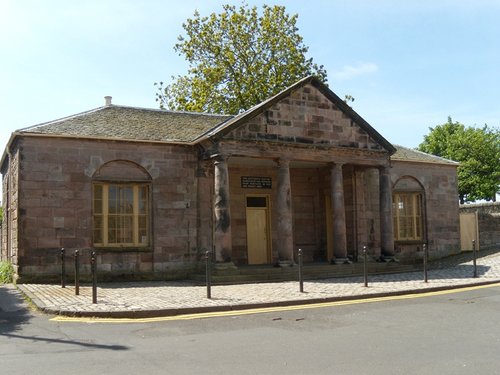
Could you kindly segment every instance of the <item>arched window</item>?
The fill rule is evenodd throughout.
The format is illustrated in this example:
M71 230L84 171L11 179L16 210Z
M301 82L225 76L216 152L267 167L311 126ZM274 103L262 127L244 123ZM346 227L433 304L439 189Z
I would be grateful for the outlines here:
M418 181L411 177L402 177L396 184L393 190L393 205L394 235L395 241L422 241L424 238L424 201L425 197L424 190Z
M102 166L94 175L93 188L93 245L97 247L148 247L150 243L150 175L141 167L133 163L125 161L113 161Z

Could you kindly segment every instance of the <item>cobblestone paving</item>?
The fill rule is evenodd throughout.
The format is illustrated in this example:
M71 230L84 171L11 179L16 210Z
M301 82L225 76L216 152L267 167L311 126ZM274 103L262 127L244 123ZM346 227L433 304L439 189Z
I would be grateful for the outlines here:
M69 315L103 315L117 313L123 313L133 317L134 312L162 313L169 315L190 311L229 308L237 309L246 305L261 305L339 298L351 298L400 292L423 290L471 285L488 282L500 281L500 253L494 253L478 259L477 266L478 278L473 278L473 265L471 261L448 267L441 267L429 270L427 284L423 280L423 272L417 272L383 275L369 276L369 286L365 287L362 277L336 278L304 282L304 293L300 293L298 282L263 283L213 286L211 292L212 299L207 299L207 290L205 286L195 286L186 282L154 282L101 284L97 290L97 304L92 304L92 287L80 286L80 295L75 297L74 286L68 286L64 289L57 285L21 284L17 286L40 308L48 312Z

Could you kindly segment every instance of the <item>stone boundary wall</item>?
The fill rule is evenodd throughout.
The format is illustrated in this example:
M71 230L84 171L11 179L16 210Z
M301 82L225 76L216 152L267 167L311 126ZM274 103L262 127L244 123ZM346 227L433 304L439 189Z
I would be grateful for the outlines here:
M491 202L487 203L468 204L460 205L460 213L469 213L478 212L479 243L481 248L488 248L500 246L500 202Z

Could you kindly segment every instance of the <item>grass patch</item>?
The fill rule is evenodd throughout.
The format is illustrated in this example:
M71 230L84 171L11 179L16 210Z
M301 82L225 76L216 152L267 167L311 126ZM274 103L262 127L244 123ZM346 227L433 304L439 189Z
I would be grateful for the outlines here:
M0 262L0 284L5 284L12 283L13 281L14 273L14 269L11 263L3 261L4 262Z

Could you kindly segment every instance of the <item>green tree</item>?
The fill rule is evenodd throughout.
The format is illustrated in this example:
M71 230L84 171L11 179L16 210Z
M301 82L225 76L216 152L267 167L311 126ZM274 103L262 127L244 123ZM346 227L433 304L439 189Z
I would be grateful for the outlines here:
M495 196L500 190L500 129L485 125L481 128L467 127L458 122L453 122L450 116L448 122L430 129L430 133L424 137L424 141L419 145L418 150L459 162L458 173L458 186L459 198L461 203L476 201L480 199L489 200L495 200Z
M264 5L260 14L255 6L251 8L244 2L239 8L231 5L223 5L223 12L219 14L213 13L204 18L196 11L193 18L187 20L182 26L186 35L180 35L174 50L186 59L189 65L188 73L183 76L172 77L173 82L167 86L162 82L154 83L159 87L155 97L161 108L202 112L235 114L261 102L308 75L315 75L326 83L326 70L313 62L312 58L305 58L309 47L305 46L296 26L297 15L288 16L284 6L270 6Z

